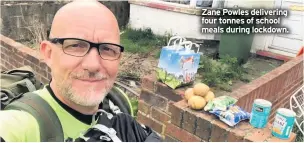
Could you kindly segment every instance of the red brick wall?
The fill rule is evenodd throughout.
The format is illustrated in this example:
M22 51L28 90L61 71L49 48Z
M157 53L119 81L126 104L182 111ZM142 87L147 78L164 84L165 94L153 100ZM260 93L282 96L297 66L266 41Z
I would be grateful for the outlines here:
M50 68L40 59L38 52L15 41L9 38L2 35L0 35L1 47L0 54L1 52L1 57L0 70L7 70L27 65L32 67L36 74L38 79L44 83L48 83L50 78L51 78L50 72Z
M291 60L263 76L255 80L250 83L243 86L236 90L231 93L232 96L238 99L237 105L238 105L248 111L251 112L252 105L255 99L260 98L265 99L269 101L273 104L270 116L270 122L274 121L274 116L277 109L282 107L289 108L289 103L291 95L298 89L303 85L303 56L300 56Z
M268 124L267 128L261 129L255 129L247 121L243 121L234 127L230 127L219 120L213 115L203 111L195 111L189 108L186 102L182 97L183 92L181 91L172 90L161 83L155 81L155 75L150 75L142 78L142 91L140 96L138 116L138 121L151 127L161 135L167 142L176 141L198 142L200 141L221 142L228 141L230 142L235 141L239 142L248 141L281 141L271 135L271 123ZM296 136L292 134L288 141L294 141Z
M259 129L252 128L246 120L233 127L229 127L214 116L203 111L196 111L189 109L186 103L182 98L183 90L172 90L165 85L155 81L155 75L150 75L142 78L142 89L139 102L138 121L153 128L157 132L167 141L238 141L280 141L280 140L271 136L270 123L267 128ZM294 59L262 77L248 84L233 92L233 96L239 98L238 105L250 111L252 99L264 97L274 102L274 108L287 106L287 100L280 100L275 98L283 97L288 98L303 82L303 57L299 57ZM39 58L39 54L33 50L4 36L0 35L1 41L1 62L0 64L1 70L6 70L25 65L31 66L35 71L39 79L45 83L47 83L51 77L50 70L46 64ZM284 141L295 141L295 134L292 134L290 139Z

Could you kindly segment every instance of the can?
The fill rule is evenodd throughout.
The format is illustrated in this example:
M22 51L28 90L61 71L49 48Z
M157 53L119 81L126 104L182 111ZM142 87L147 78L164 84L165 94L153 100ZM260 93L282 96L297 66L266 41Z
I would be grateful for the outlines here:
M253 104L252 109L250 120L250 123L253 127L258 128L265 128L268 122L268 120L270 113L272 105L272 103L266 100L262 99L256 99Z
M288 139L293 128L293 126L295 122L296 113L289 109L283 108L279 108L276 113L274 122L273 123L272 131L272 135L278 138L283 139Z

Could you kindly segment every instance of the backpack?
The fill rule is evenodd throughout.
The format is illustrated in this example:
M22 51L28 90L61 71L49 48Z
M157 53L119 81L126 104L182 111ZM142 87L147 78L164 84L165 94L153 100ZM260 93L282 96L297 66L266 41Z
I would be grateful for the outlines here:
M40 131L40 140L44 142L60 142L64 141L64 136L62 130L61 124L55 112L44 99L32 92L33 91L43 88L43 84L36 78L34 73L31 67L27 66L20 68L1 72L1 82L0 86L1 94L1 110L22 110L27 112L31 114L37 121L39 125ZM132 106L127 95L114 85L114 86L105 98L103 102L103 111L114 113L112 114L125 113L134 116Z
M42 88L43 87L42 83L37 80L31 67L27 66L24 66L19 68L8 71L1 71L1 82L0 86L1 90L0 94L1 100L1 111L7 105L15 100L20 98L23 94L27 92L31 92Z

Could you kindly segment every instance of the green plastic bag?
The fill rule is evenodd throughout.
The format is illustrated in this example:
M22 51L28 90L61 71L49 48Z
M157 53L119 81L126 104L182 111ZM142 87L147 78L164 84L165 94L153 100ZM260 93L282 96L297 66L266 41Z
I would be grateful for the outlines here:
M226 111L228 106L235 104L237 101L238 100L234 98L229 96L222 96L215 98L212 100L210 100L204 108L205 111L217 110Z

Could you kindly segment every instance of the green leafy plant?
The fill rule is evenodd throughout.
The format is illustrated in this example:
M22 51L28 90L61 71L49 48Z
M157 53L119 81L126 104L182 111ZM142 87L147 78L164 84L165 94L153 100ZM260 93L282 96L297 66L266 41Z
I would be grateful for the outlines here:
M231 84L232 86L233 80L240 79L243 79L244 81L248 81L250 80L245 78L244 73L247 71L240 64L239 66L237 59L233 57L227 56L224 57L218 60L215 60L209 57L205 56L201 56L198 72L202 75L202 81L212 87L217 87L223 90L227 91L231 91L232 89Z
M150 28L142 29L136 29L126 28L121 35L121 43L125 48L126 51L129 52L133 53L146 54L151 52L155 50L155 49L159 49L166 44L168 38L166 37L169 35L163 36L159 36L154 34L152 30Z
M137 117L138 107L138 98L132 97L134 98L130 98L130 101L133 109L134 117L135 119Z
M304 142L304 136L301 131L300 129L301 127L303 131L304 127L304 124L302 124L300 128L296 125L296 122L293 127L293 130L292 130L296 135L296 140L294 141L299 142ZM300 115L301 114L301 110L298 108L299 109L295 111L296 113L296 115ZM296 120L301 122L303 118L301 120L301 115L300 117L296 117Z
M165 71L159 68L156 69L157 77L158 79L169 86L169 87L174 88L175 88L181 85L182 82L175 77L174 75L170 74L169 74Z
M156 51L154 57L154 58L159 59L160 58L161 50L160 49Z
M293 130L293 131L296 135L296 140L294 141L299 142L304 142L304 136L298 127L299 126L294 125Z

